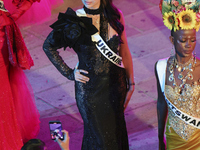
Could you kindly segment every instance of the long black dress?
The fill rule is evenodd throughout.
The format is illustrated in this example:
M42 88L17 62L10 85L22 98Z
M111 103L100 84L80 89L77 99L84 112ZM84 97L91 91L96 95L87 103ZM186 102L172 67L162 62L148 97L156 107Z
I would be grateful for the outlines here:
M69 8L65 14L60 14L58 21L51 26L54 30L49 35L44 43L43 48L46 54L50 60L61 73L70 80L74 80L73 70L66 65L56 50L61 47L72 47L78 56L79 62L79 69L87 70L90 73L86 75L90 78L89 82L83 83L75 81L75 95L78 108L84 122L84 134L82 146L82 150L129 150L127 133L123 110L123 106L127 90L126 76L124 68L120 68L113 64L102 55L97 49L95 45L91 40L91 34L94 34L97 30L92 24L92 19L85 17L77 17L74 11ZM118 53L118 47L120 43L120 39L117 35L108 40L108 22L101 14L100 21L100 35L111 49L116 53Z

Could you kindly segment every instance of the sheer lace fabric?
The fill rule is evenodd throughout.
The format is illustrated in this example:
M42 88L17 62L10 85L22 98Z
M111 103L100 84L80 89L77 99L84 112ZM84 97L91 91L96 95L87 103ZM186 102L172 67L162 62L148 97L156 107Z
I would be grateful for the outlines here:
M80 41L73 46L74 51L77 53L79 61L78 69L88 70L89 74L85 74L91 79L86 83L87 84L75 81L75 96L78 108L83 119L84 123L84 133L82 146L82 150L129 150L126 126L123 110L124 111L123 106L127 91L127 87L125 69L117 67L103 56L96 47L94 43L90 41L86 44ZM50 33L46 40L44 44L44 50L47 55L59 71L63 74L65 74L68 79L74 80L73 75L72 69L67 66L67 64L64 64L65 67L59 67L63 65L63 61L56 51L56 49L62 45L57 45L57 44L51 35L54 33ZM106 41L109 47L116 53L118 53L118 49L120 45L120 39L118 36L114 36L110 39L108 39L108 21L101 14L100 25L100 34L102 38Z

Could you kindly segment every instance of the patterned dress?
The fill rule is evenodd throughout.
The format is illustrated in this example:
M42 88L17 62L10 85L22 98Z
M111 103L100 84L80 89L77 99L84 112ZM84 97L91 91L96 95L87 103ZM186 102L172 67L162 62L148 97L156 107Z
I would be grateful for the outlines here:
M192 84L193 85L187 84L185 84L185 89L187 89L186 92L181 94L177 92L171 86L167 85L165 85L166 64L168 59L162 59L164 60L159 60L157 64L157 71L159 78L161 88L164 94L165 99L168 99L176 108L190 116L198 118L200 118L200 86L197 81ZM176 115L168 105L168 116L167 120L166 129L167 149L170 150L200 150L200 129L194 127L182 120ZM199 124L197 123L199 122L191 122L195 125ZM181 117L187 120L190 118Z

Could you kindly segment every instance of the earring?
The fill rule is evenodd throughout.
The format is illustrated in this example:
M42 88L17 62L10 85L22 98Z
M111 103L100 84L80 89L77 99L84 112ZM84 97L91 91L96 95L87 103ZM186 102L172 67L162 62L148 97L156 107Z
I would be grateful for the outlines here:
M174 56L174 46L172 45L171 53L170 56Z
M196 66L197 61L196 63L196 51L194 49L194 55L193 53L194 57L194 63Z

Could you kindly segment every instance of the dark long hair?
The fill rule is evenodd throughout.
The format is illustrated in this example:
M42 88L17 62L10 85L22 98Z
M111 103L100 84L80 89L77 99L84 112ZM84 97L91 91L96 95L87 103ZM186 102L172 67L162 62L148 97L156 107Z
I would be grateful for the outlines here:
M32 139L30 140L26 143L24 145L21 149L22 150L44 150L45 147L45 143L39 139Z
M112 2L112 0L101 0L101 5L104 11L104 14L113 29L116 30L116 31L121 38L122 33L124 29L124 27L122 23L121 25L120 18L120 13L118 9L116 8Z

